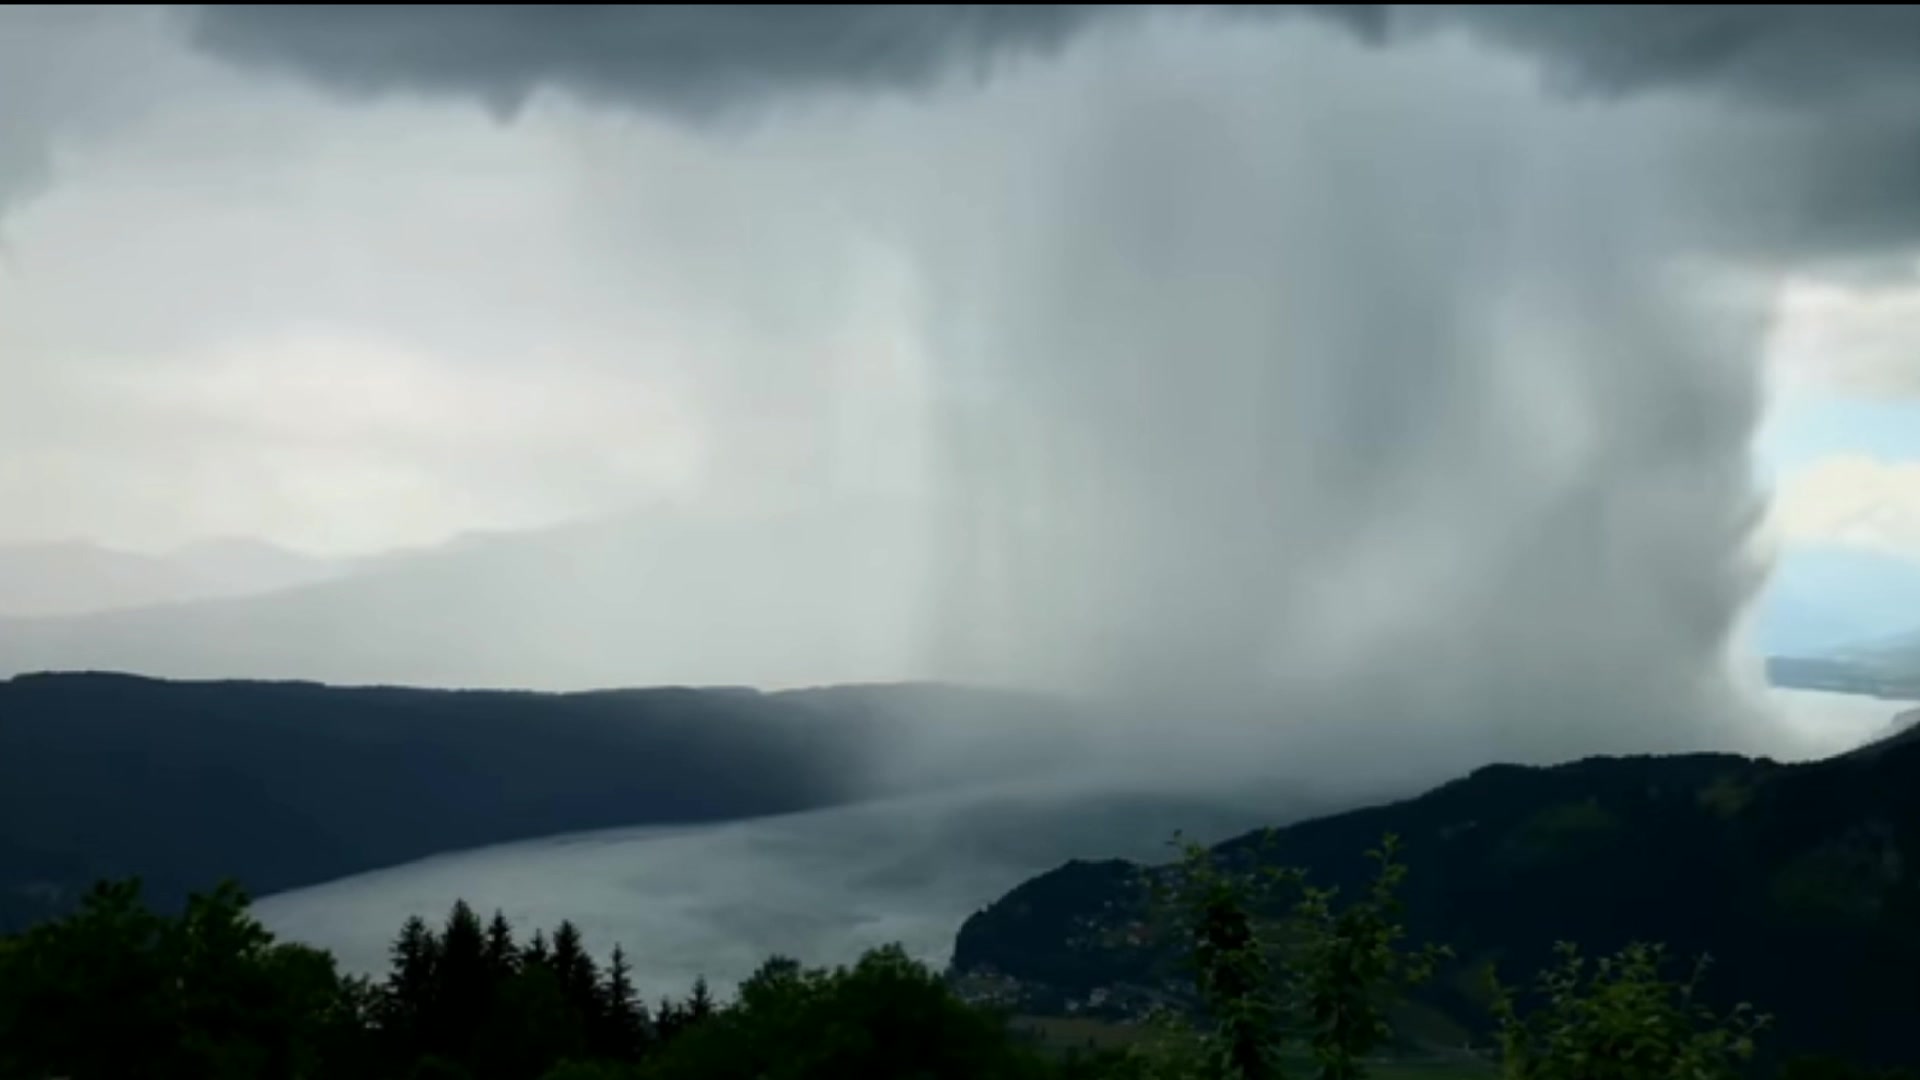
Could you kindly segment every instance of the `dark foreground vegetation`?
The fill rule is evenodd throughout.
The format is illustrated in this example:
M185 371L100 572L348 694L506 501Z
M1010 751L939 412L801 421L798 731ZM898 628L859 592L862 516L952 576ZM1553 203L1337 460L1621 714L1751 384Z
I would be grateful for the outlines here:
M1478 1047L1437 1047L1406 1028L1406 991L1432 978L1450 953L1443 945L1410 942L1400 916L1404 866L1389 836L1370 882L1348 898L1293 871L1235 869L1198 846L1154 882L1153 928L1182 949L1191 1002L1138 1018L1118 1049L1061 1052L988 1005L971 1001L895 947L873 951L851 966L825 971L771 958L725 1003L697 983L684 997L647 1004L635 996L629 959L616 948L602 965L570 923L522 937L498 915L487 921L458 903L438 928L412 918L395 937L390 972L379 982L341 975L329 953L276 940L247 914L245 895L231 885L191 899L177 916L149 911L133 883L97 885L77 913L0 942L0 1080L730 1080L1251 1080L1501 1076L1529 1080L1721 1080L1750 1075L1795 1080L1893 1078L1831 1060L1774 1061L1763 1049L1771 1019L1742 1004L1720 1011L1700 1004L1693 976L1675 980L1660 949L1638 944L1590 963L1570 944L1535 982L1510 987L1484 969L1487 1038Z
M1911 1034L1920 1015L1920 729L1910 729L1872 746L1825 761L1789 765L1725 755L1598 758L1547 768L1490 766L1410 800L1324 817L1218 844L1212 856L1246 874L1297 866L1352 896L1367 887L1368 864L1355 856L1387 833L1403 836L1409 870L1404 921L1411 936L1452 946L1433 978L1411 992L1421 1031L1439 1042L1484 1038L1489 1006L1482 973L1489 962L1519 974L1559 964L1558 942L1571 939L1595 954L1617 954L1637 941L1665 943L1674 965L1705 954L1714 958L1703 1001L1723 1009L1749 998L1775 1013L1766 1043L1782 1054L1831 1054L1892 1066L1920 1067L1920 1043ZM1028 881L965 922L952 961L964 983L1022 1013L1127 1019L1182 996L1186 944L1155 931L1151 899L1171 869L1080 861Z

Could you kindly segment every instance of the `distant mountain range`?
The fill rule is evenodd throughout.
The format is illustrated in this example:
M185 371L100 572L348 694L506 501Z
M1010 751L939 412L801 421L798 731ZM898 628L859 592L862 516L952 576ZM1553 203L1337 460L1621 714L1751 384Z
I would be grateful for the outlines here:
M1910 632L1851 645L1812 656L1774 656L1767 660L1767 676L1771 685L1790 688L1833 691L1877 696L1896 700L1920 700L1920 632Z
M1753 642L1768 659L1768 679L1776 686L1874 695L1902 699L1920 699L1920 561L1863 551L1818 548L1792 550L1780 559L1754 614Z
M451 850L603 827L704 822L832 806L903 790L935 790L962 779L1057 768L1075 752L1063 707L1018 695L934 686L843 687L769 695L749 690L668 688L572 694L327 687L305 683L175 683L118 675L69 674L20 677L0 684L0 930L62 910L94 879L140 875L163 904L231 875L257 894L306 885Z
M666 683L749 683L764 686L884 680L925 673L932 642L918 638L930 600L924 522L905 504L871 501L748 516L686 507L634 512L547 530L467 535L445 544L347 561L316 560L243 539L201 544L160 558L77 544L0 548L0 676L45 670L116 670L170 678L310 679L328 683L558 688ZM1795 548L1782 556L1753 615L1749 637L1782 685L1873 693L1920 685L1920 562L1854 550Z
M220 539L193 544L165 554L151 555L122 551L82 542L0 546L0 616L20 617L77 615L263 593L319 583L348 573L348 565L306 556L263 542L241 539Z
M1802 547L1789 550L1779 558L1755 611L1753 630L1756 649L1765 655L1804 657L1825 655L1844 648L1920 629L1920 560L1855 549Z
M0 676L48 670L110 670L186 679L304 679L332 683L558 689L671 683L788 686L891 680L919 671L920 642L909 635L926 585L914 518L887 505L838 505L809 511L746 517L683 510L639 513L545 531L491 535L360 562L347 575L281 591L64 617L0 619Z
M1555 941L1571 940L1594 952L1641 940L1667 944L1681 964L1707 952L1715 961L1706 989L1712 1001L1747 1000L1778 1017L1777 1042L1782 1048L1912 1064L1920 1055L1904 1026L1920 1009L1920 737L1910 723L1876 743L1830 760L1793 766L1721 755L1595 759L1549 768L1491 766L1405 802L1321 818L1279 830L1270 849L1256 833L1213 848L1230 866L1302 866L1319 883L1358 888L1368 868L1362 854L1388 832L1402 837L1409 867L1407 919L1413 940L1449 943L1459 957L1419 998L1432 1029L1463 1039L1486 1015L1477 971L1494 961L1509 982L1526 979L1546 965ZM957 938L951 971L959 986L1030 1013L1133 1016L1154 1002L1184 998L1187 985L1176 943L1155 933L1148 916L1149 883L1167 871L1119 862L1074 862L1029 881L966 922Z

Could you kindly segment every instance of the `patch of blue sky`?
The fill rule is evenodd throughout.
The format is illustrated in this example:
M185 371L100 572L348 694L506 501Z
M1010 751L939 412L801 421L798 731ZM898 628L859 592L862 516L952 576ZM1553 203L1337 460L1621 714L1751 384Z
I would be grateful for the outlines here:
M1756 463L1762 479L1769 482L1778 475L1829 457L1858 454L1890 462L1920 461L1920 402L1829 394L1798 398L1790 403L1782 403L1766 421L1756 441Z

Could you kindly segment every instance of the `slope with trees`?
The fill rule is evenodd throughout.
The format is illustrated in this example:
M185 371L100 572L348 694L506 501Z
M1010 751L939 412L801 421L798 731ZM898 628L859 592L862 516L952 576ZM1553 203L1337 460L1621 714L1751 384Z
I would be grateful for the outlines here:
M1717 987L1734 987L1779 1011L1778 1045L1796 1052L1844 1052L1894 1064L1920 1061L1906 1028L1920 1005L1920 822L1920 738L1909 735L1824 762L1790 766L1718 755L1590 760L1553 768L1490 767L1409 801L1325 818L1221 844L1214 854L1235 867L1303 866L1349 892L1364 884L1364 866L1350 856L1384 832L1402 834L1411 870L1406 923L1417 937L1449 943L1457 954L1416 997L1437 1029L1484 1037L1487 995L1474 972L1490 960L1512 970L1537 970L1557 963L1556 944L1565 939L1610 954L1639 941L1665 942L1680 956L1712 955ZM1153 887L1171 871L1111 862L1070 864L1024 884L967 922L957 939L952 972L960 986L1030 1012L1137 1015L1179 995L1178 948L1152 930Z

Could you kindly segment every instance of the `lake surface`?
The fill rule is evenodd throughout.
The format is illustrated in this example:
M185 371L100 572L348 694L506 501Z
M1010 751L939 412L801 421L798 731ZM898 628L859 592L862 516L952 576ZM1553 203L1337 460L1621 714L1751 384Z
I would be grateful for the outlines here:
M1161 858L1174 829L1208 840L1330 809L1256 794L1205 798L1084 786L999 787L695 828L641 828L559 837L457 853L261 899L255 911L278 935L332 949L350 971L383 972L389 941L407 916L417 913L436 921L461 897L485 914L497 908L523 929L573 919L598 953L622 943L634 960L637 986L649 997L681 992L702 974L719 990L728 989L776 950L819 965L848 961L867 948L895 941L932 964L944 964L961 921L1017 883L1072 858ZM1811 757L1848 748L1888 730L1894 716L1915 704L1823 692L1773 691L1774 711Z
M1294 813L1272 802L1221 806L1159 793L1028 789L981 790L685 829L627 829L559 837L456 853L265 898L255 904L256 913L277 935L329 948L350 971L383 972L391 937L411 913L436 921L462 897L485 915L497 907L518 927L551 927L563 918L574 920L597 953L621 943L633 958L637 985L648 997L681 992L702 974L718 989L729 988L777 950L814 965L849 961L864 949L896 941L929 963L944 964L964 917L1027 878L1073 858L1161 858L1176 828L1201 838L1223 838Z
M1891 732L1896 718L1920 708L1920 702L1888 699L1834 692L1774 689L1767 694L1774 711L1789 733L1803 744L1799 753L1782 755L1788 757L1819 757L1847 750Z

